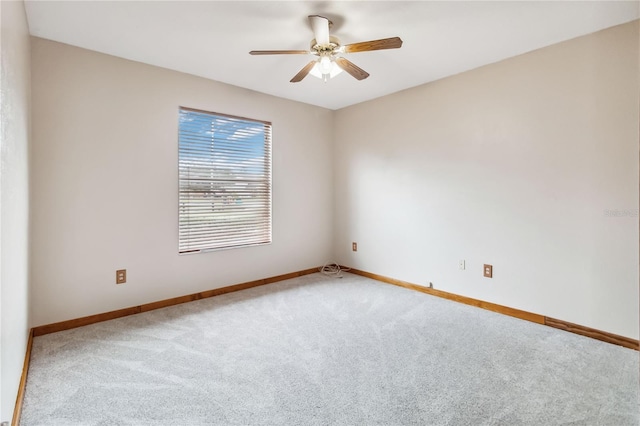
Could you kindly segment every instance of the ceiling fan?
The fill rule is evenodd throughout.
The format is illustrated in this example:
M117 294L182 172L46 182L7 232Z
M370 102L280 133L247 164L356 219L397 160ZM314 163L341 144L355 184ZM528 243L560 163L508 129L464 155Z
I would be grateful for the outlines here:
M295 83L302 80L309 74L322 78L325 82L344 70L358 80L366 79L370 74L340 55L351 53L398 48L402 47L402 40L398 37L341 45L339 39L328 34L332 23L328 18L317 15L309 15L309 19L315 38L311 41L310 50L255 50L248 53L252 55L304 54L309 54L317 56L297 73L289 82Z

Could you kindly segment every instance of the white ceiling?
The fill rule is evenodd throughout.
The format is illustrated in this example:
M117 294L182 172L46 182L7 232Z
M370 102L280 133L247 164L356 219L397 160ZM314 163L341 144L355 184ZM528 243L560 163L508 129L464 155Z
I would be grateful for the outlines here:
M412 87L638 18L639 2L552 1L508 2L357 1L327 2L299 1L113 1L26 1L26 9L30 31L33 35L145 63L180 71L273 95L332 109L337 109ZM313 36L306 16L312 14L327 16L334 24L330 34L338 36L343 44L399 36L405 42L400 49L350 54L349 59L372 75L367 79L359 82L345 72L326 83L311 76L296 84L288 82L311 58L304 55L250 56L249 50L307 49Z

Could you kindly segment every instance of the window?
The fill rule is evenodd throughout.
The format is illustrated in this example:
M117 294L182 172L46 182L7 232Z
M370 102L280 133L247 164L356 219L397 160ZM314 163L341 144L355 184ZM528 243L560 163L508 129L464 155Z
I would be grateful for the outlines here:
M179 253L185 253L271 243L271 123L180 107L179 113Z

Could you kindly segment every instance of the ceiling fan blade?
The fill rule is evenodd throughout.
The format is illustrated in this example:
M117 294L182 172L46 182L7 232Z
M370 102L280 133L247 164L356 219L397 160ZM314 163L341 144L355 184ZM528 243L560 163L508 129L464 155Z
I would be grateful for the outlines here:
M358 52L379 50L399 48L402 46L402 40L398 37L393 37L384 39L368 41L350 44L344 46L344 53L354 53Z
M311 15L307 18L309 18L310 23L315 36L316 43L322 46L326 46L330 44L329 31L329 27L330 21L325 17L317 15Z
M289 54L307 54L311 53L309 51L301 50L256 50L248 52L251 55L268 55Z
M299 82L307 76L316 63L315 59L309 63L298 72L290 81L290 82L294 83Z
M340 57L335 59L335 63L339 64L337 65L358 80L366 79L369 75L368 73L354 64L348 60Z

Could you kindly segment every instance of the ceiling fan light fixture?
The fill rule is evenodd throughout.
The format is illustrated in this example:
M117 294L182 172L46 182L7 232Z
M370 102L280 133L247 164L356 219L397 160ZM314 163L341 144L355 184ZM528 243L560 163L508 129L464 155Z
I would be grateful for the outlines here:
M332 66L332 62L331 60L328 56L324 56L320 58L319 62L319 66L322 73L323 74L328 74L331 72Z
M322 80L326 82L330 79L335 77L343 71L335 62L333 59L327 56L323 56L317 61L309 73L309 74Z

